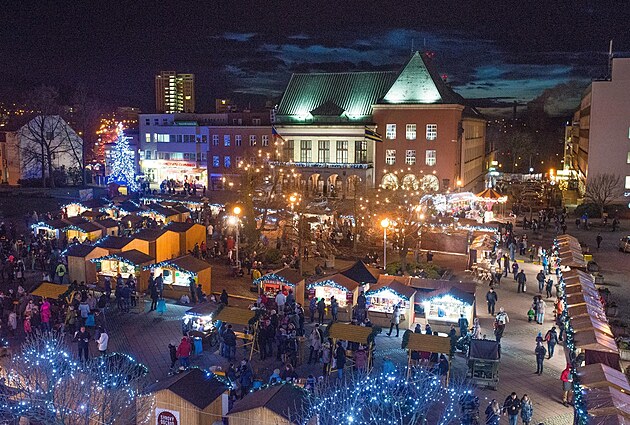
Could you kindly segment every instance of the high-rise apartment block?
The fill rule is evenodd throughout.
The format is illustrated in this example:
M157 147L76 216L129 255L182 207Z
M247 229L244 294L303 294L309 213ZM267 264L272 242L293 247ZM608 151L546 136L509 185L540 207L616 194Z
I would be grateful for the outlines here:
M174 71L161 71L155 78L156 113L195 113L195 107L194 74L179 74Z

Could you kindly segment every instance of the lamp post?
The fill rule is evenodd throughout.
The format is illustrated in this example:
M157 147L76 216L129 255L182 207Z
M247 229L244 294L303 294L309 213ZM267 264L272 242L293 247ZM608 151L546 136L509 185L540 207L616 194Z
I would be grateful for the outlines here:
M237 268L240 268L239 251L239 240L240 232L239 234L240 228L239 230L240 224L240 214L242 210L239 206L235 206L233 209L234 218L233 222L236 228L235 254L236 260L236 264Z
M383 269L386 270L386 255L387 239L386 241L387 235L387 227L389 227L390 222L388 218L384 218L380 223L383 228Z

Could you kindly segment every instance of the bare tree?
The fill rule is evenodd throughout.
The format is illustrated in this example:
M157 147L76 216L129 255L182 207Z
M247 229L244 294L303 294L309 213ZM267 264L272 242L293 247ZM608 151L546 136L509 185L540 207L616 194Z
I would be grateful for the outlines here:
M621 194L621 177L618 175L607 173L601 173L596 175L592 179L588 179L587 182L585 197L600 208L600 212L603 214L605 207Z
M77 130L81 137L82 143L72 150L72 155L80 165L81 177L83 186L87 183L86 166L88 159L93 156L93 150L96 140L96 132L98 128L99 118L102 111L102 107L96 98L92 97L84 86L79 86L75 91L72 99Z
M124 355L117 354L96 358L84 363L75 362L67 351L63 335L55 333L39 333L28 339L23 345L21 350L0 373L2 384L0 388L0 412L7 417L17 418L24 417L35 423L43 423L53 425L130 424L139 419L149 421L149 408L152 402L150 397L139 397L145 383L146 368Z

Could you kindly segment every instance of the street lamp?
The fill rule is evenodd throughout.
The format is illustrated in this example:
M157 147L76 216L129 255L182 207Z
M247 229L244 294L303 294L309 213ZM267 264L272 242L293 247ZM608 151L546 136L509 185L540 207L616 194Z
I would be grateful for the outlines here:
M387 235L387 228L389 227L390 223L389 219L388 218L384 218L380 223L383 228L383 236L384 234L383 241L383 269L386 270L386 255L387 239L386 241Z
M234 216L230 217L229 223L235 226L236 230L235 252L236 260L236 265L238 269L240 267L239 254L239 231L240 231L239 227L240 218L239 216L242 210L239 206L235 206L233 209Z

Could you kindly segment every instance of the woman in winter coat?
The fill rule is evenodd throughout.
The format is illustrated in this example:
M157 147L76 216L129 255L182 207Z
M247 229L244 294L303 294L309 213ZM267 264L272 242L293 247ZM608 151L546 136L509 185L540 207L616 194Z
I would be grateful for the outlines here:
M41 320L41 327L44 332L47 332L51 330L50 322L51 316L51 306L49 302L45 299L41 306L41 314L40 312Z
M486 418L485 425L499 425L501 416L501 408L498 402L494 398L485 410Z
M531 399L525 393L521 400L521 418L523 422L523 425L529 425L532 419L533 413L533 405Z
M364 346L360 345L358 349L354 354L354 358L355 366L356 370L363 373L367 371L368 356Z
M189 368L189 358L191 354L192 350L191 344L189 338L184 336L181 341L177 349L177 356L180 362L180 366L185 368Z
M546 307L546 304L544 300L540 297L537 303L537 322L542 325L544 323L544 319Z

